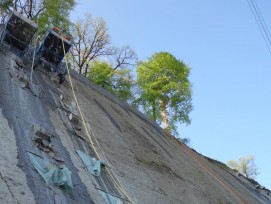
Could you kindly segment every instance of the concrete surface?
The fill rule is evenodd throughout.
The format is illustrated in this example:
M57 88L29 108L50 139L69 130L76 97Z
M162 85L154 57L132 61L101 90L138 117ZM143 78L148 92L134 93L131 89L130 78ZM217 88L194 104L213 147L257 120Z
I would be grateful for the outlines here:
M70 113L79 115L69 84L56 85L50 80L54 74L45 70L41 67L34 70L33 83L25 87L18 85L10 73L11 68L15 73L14 64L16 56L8 52L0 53L0 139L0 203L91 203L100 204L106 202L97 189L99 189L119 198L120 203L126 204L130 203L124 194L118 187L105 169L102 168L101 177L96 177L87 172L84 164L76 153L76 148L95 158L95 152L84 130L83 124L75 126L69 119ZM255 184L244 177L240 176L225 165L219 162L203 156L180 143L171 136L164 133L162 129L142 114L128 105L120 101L114 96L72 71L73 84L89 131L95 147L101 158L107 160L110 171L120 183L134 203L143 204L201 204L212 203L216 204L263 203L271 203L270 191L264 188L256 189ZM53 163L58 163L61 159L72 173L73 191L67 191L55 186L47 186L42 178L34 168L26 153L31 152ZM35 136L35 129L37 125L43 128L51 137L52 151L44 151L37 146L33 140ZM30 77L30 68L26 65L24 72L26 76ZM59 100L61 94L66 97L65 104ZM36 87L34 93L32 87Z

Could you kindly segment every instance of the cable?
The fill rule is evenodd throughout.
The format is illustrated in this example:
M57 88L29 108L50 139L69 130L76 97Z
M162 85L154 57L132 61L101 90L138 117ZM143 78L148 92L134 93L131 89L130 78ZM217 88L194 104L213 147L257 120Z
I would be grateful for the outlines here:
M260 16L261 21L262 19L263 24L266 29L267 33L268 36L271 37L271 34L268 28L268 26L267 26L265 21L260 10L256 1L257 0L253 0L257 10ZM270 39L269 37L269 41L270 43Z
M75 92L70 73L66 56L65 46L64 43L64 38L62 34L62 45L64 56L65 61L67 69L67 71L71 87L73 96L77 106L81 119L83 123L84 128L87 136L91 144L96 155L99 160L101 159L90 134L86 124L85 119L82 112L76 95ZM132 204L135 204L126 192L121 185L119 181L117 181L115 177L105 165L105 168L107 172L113 181L119 189L127 198ZM96 139L97 144L99 144L97 140ZM106 157L105 158L107 161Z
M268 29L261 13L261 11L260 11L258 6L255 0L251 0L252 5L258 19L263 30L269 44L268 43L270 49L271 43L270 37L270 33Z
M33 45L34 51L32 61L31 71L30 78L30 82L32 82L32 78L34 65L35 58L36 52L36 47L38 40L39 36L38 38L38 30L35 32L37 32L36 35L34 42L34 47Z
M269 51L270 53L271 51L271 49L267 39L265 38L267 38L265 34L266 32L263 31L264 28L262 28L260 22L258 21L261 21L257 18L256 11L255 12L254 7L252 3L253 2L251 2L248 0L247 1L250 7L251 11L258 26L260 30L262 36L264 40Z
M266 45L270 53L271 53L271 37L270 32L266 24L259 8L256 2L256 0L247 0L248 3L251 11L258 26L260 30L261 34L264 39Z
M198 155L185 145L179 142L175 137L168 133L166 133L167 136L171 138L174 142L181 146L183 151L188 155L204 170L219 183L230 193L241 202L237 202L243 204L247 203L239 192L234 189L235 188L230 185L228 185L224 178L220 176L220 175L205 164L198 158Z

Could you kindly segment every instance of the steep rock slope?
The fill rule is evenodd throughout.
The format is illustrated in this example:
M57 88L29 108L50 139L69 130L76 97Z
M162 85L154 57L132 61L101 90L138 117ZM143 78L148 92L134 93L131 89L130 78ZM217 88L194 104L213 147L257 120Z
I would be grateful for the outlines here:
M0 203L96 203L127 203L152 204L182 203L186 204L201 203L237 203L270 203L270 192L263 188L256 188L255 184L230 169L226 165L203 156L177 141L171 136L164 133L162 129L143 115L107 92L88 81L84 78L72 72L72 76L76 94L92 141L90 141L84 129L84 124L78 110L71 90L71 86L67 83L60 86L55 83L56 78L53 73L47 71L42 67L35 68L32 83L25 87L30 75L30 68L20 69L16 63L17 57L11 53L0 53L0 135L1 139L0 148ZM48 185L34 167L30 159L29 153L56 165L63 164L71 171L73 190L66 190L60 187ZM100 176L94 176L88 172L86 166L76 152L79 150L95 158L99 155L101 159L106 160L109 171L102 167ZM42 135L42 141L37 140L37 135ZM110 201L109 196L114 196ZM121 190L120 185L125 191Z

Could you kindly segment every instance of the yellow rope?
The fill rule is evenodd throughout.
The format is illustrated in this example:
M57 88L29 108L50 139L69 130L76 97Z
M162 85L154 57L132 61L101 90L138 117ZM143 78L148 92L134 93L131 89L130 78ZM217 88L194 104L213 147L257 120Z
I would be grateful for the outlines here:
M70 71L68 65L68 61L67 63L65 48L64 44L63 35L62 36L62 45L64 54L65 64L66 62L67 71L71 87L74 99L76 103L81 119L83 123L84 128L87 136L98 159L101 160L101 159L97 150L95 146L91 136L88 129L80 106L77 97L75 93L74 87L72 81L71 74L70 76ZM119 189L127 198L132 204L135 204L123 188L120 183L116 179L114 176L106 166L106 170L113 181ZM98 145L98 141L96 139L96 141Z

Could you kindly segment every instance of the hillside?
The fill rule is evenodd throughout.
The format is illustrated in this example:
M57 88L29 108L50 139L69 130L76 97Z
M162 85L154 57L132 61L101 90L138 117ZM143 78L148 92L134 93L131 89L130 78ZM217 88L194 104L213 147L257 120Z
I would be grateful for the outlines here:
M128 105L120 101L114 96L74 72L71 72L76 95L84 117L82 119L72 92L71 86L67 81L63 84L57 85L57 78L53 72L48 71L41 66L34 70L33 81L29 84L30 68L10 52L0 52L0 135L1 139L0 148L0 203L42 203L46 204L67 203L117 203L158 204L201 204L212 203L216 204L263 203L271 203L270 191L249 180L230 169L222 163L203 156L181 143L171 136L164 133L162 129L142 114ZM57 181L63 181L59 186L46 184L45 180L50 178L47 173L42 174L37 171L37 163L42 161L50 169L60 170L55 175ZM91 174L92 169L86 165L88 158L98 156L105 161L106 167L102 165L99 177ZM88 135L84 128L84 120L88 130Z

